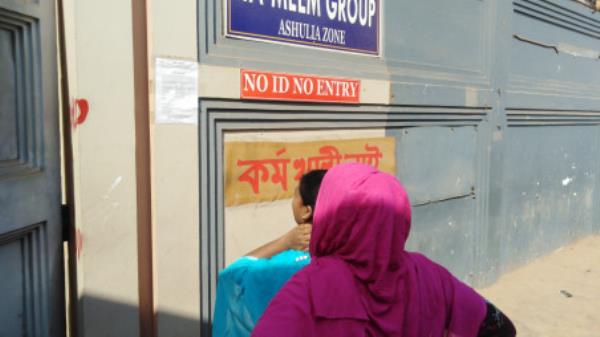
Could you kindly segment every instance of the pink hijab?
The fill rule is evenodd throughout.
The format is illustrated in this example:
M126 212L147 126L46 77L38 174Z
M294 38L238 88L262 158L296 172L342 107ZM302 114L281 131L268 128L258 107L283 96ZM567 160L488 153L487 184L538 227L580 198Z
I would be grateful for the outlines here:
M293 277L274 298L254 329L252 337L360 337L373 336L430 337L475 337L486 312L485 301L475 291L452 276L447 270L420 254L405 252L405 243L409 235L411 219L410 203L407 194L397 179L368 166L359 164L345 164L334 167L327 173L322 183L316 204L310 248L312 262Z

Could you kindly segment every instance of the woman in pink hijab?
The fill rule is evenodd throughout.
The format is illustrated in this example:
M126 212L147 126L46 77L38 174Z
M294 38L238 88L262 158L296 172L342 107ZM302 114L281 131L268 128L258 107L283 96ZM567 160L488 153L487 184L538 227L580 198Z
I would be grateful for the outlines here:
M396 178L366 165L356 164L343 164L333 168L325 176L318 195L310 244L311 263L292 277L271 302L252 333L252 337L443 337L477 337L487 312L485 300L473 290L450 274L447 270L420 254L405 251L405 243L409 235L411 220L410 202L404 189Z

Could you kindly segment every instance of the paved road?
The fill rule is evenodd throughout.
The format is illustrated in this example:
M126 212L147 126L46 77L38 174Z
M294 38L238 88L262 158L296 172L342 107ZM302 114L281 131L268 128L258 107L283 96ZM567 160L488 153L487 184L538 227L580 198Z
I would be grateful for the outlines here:
M478 290L499 307L516 323L519 337L600 337L600 236L592 236L560 249L521 268L505 274L493 286Z

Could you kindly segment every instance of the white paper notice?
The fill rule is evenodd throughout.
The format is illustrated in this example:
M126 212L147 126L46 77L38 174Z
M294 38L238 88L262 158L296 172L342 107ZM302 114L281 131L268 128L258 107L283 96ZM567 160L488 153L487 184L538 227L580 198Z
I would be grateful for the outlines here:
M197 62L173 59L157 58L155 61L155 119L156 123L178 124L196 124L198 112L198 91L197 87L198 73L198 69Z

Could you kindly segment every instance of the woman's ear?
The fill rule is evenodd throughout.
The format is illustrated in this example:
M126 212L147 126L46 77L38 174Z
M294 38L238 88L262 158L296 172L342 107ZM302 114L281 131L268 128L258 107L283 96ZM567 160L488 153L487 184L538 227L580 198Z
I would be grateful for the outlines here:
M308 205L304 205L306 206L303 206L303 213L301 217L303 222L306 223L310 221L312 219L313 215L313 210L312 206Z

